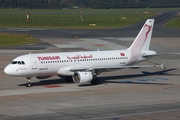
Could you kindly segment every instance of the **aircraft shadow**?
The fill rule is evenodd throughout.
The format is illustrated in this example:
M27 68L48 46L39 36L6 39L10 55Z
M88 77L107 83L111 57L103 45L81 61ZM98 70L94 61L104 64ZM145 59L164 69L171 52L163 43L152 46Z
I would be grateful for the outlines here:
M107 83L113 83L128 84L150 84L165 85L162 83L153 83L137 82L127 82L129 81L125 82L117 81L112 81L110 80L126 79L140 77L144 77L156 75L171 75L169 76L173 75L180 76L180 75L176 74L169 74L166 72L172 71L178 69L176 68L172 68L174 69L163 70L165 71L150 72L142 71L143 74L133 74L113 76L110 76L98 77L100 81L100 84ZM42 80L37 82L33 82L32 80L31 84L33 86L43 86L50 85L61 84L65 83L64 79L62 78L58 79L54 79ZM87 84L83 84L81 85L77 85L80 87L93 86L95 85ZM17 85L19 86L26 86L26 83L22 84ZM69 84L73 83L74 84L73 82L68 82Z
M33 82L32 80L31 85L33 86L42 86L51 85L60 84L64 83L64 80L62 79L49 79L47 80L42 80L37 82ZM26 86L26 83L22 84L17 85L19 86Z
M111 76L99 77L100 81L103 83L113 83L128 84L148 84L163 85L168 85L170 84L158 83L153 82L155 83L148 83L146 80L142 81L133 81L129 80L125 81L127 80L123 81L111 81L114 80L121 80L133 78L144 77L152 76L157 75L165 75L172 76L177 75L175 76L180 76L180 74L168 74L169 71L173 71L177 69L178 68L172 68L174 69L163 70L165 71L150 72L142 71L142 74L131 74L125 75Z

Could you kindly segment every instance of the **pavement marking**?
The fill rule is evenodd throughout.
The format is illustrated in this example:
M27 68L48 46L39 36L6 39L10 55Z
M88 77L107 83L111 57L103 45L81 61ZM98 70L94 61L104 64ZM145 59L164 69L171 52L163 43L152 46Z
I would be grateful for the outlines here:
M179 111L180 109L170 109L168 110L163 110L148 112L143 112L130 114L120 115L114 116L100 117L95 118L91 118L91 120L96 119L106 119L117 118L117 119L121 117L133 116L140 115L150 114L161 113L168 112ZM79 120L81 120L80 118Z
M110 42L109 42L95 38L97 39L94 38L91 38L87 39L83 38L85 39L80 39L91 43L94 45L104 45L102 46L98 46L100 47L104 47L110 49L123 49L128 47L123 46Z
M79 47L73 44L52 44L55 46L59 48L79 48Z
M120 80L120 82L125 83L129 83L142 82L149 82L162 81L166 81L170 79L168 78L161 78L157 77L159 78L141 78L133 80L130 79Z
M57 85L46 85L43 87L48 88L54 88L61 87L63 86Z
M6 96L19 95L34 94L45 93L58 92L62 92L77 91L81 91L80 89L76 88L71 88L59 87L55 87L50 89L40 88L34 88L30 89L32 88L19 89L15 89L1 90L0 92L0 96Z

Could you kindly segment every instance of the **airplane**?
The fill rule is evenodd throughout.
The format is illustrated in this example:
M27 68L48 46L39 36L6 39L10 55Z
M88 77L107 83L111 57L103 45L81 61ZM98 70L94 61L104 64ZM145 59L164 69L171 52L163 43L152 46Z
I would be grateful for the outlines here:
M94 85L99 84L99 80L97 77L100 73L127 68L153 67L157 67L160 66L164 70L164 64L158 65L134 65L140 62L147 60L149 58L157 55L156 51L149 50L150 44L154 23L154 19L147 19L147 20L141 29L134 41L130 47L124 50L119 50L91 51L69 52L44 53L28 54L20 56L16 58L9 64L5 67L4 72L9 75L14 76L22 77L26 77L27 81L26 86L29 87L31 86L31 77L35 77L38 79L45 79L55 75L61 76L65 76L65 81L73 80L75 83L80 84L90 83Z

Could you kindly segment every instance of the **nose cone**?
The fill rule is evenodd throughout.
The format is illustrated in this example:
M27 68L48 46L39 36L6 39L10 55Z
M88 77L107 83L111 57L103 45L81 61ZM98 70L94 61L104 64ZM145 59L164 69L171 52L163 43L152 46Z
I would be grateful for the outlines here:
M4 72L9 75L12 75L11 69L10 69L9 65L5 67Z

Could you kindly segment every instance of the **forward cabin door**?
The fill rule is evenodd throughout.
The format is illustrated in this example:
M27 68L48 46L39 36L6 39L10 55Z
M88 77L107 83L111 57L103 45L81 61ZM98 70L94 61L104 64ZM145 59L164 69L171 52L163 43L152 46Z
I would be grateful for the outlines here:
M31 56L32 68L34 70L38 69L37 68L37 62L36 58L32 57Z

